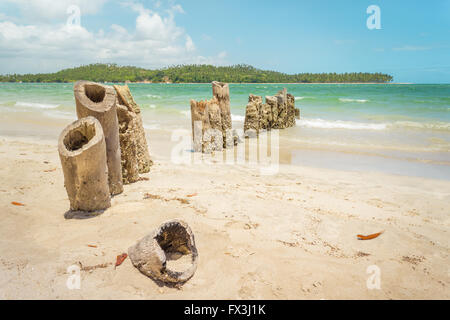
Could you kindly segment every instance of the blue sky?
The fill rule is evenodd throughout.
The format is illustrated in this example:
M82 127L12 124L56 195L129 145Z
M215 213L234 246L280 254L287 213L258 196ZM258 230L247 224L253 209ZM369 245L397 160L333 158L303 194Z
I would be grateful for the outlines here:
M219 65L245 63L260 68L276 70L288 73L311 72L382 72L392 74L396 82L435 83L450 83L450 0L418 1L341 0L337 1L318 0L314 1L284 0L273 1L237 0L218 1L208 0L149 1L107 0L4 0L0 5L0 73L51 72L62 68L97 62L115 62L122 65L133 65L150 68L187 63L209 63ZM381 29L368 30L366 21L369 16L365 10L371 5L378 5L381 15ZM66 11L71 4L76 4L80 9L80 25L66 23L71 14Z

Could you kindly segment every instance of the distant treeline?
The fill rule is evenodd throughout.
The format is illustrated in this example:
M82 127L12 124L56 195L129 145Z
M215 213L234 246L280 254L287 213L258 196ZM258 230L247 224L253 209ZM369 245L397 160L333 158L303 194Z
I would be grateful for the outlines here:
M0 82L40 82L44 83L63 82L73 82L79 80L88 80L98 82L148 82L159 83L163 82L182 83L209 83L213 81L219 81L231 83L360 83L374 82L379 83L385 83L393 80L392 76L380 73L312 73L288 74L273 71L261 70L248 65L239 65L218 67L210 65L179 65L156 70L151 70L128 66L119 66L115 64L92 64L84 66L62 70L56 73L38 74L19 74L0 75Z

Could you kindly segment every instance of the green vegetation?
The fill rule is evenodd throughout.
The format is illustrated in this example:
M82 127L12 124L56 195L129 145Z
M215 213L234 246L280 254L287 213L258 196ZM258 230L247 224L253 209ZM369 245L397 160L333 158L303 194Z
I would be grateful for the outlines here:
M56 82L73 82L79 80L88 80L98 82L141 82L145 81L154 82L195 83L209 83L213 81L219 81L231 83L344 83L369 82L384 83L392 81L393 77L389 75L380 73L345 73L341 74L333 73L312 73L288 74L272 71L260 70L248 65L240 65L220 67L209 65L186 65L174 66L157 70L149 70L141 68L126 66L119 66L115 64L92 64L90 65L67 69L55 73L41 74L29 74L19 75L15 74L0 76L0 82L41 82L45 83Z

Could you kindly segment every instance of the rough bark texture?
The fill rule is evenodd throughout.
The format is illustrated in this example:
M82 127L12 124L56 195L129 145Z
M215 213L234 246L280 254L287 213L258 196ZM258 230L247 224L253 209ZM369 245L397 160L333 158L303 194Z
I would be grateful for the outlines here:
M250 94L249 99L249 103L247 104L246 111L244 126L244 130L248 135L253 136L258 134L260 129L260 118L261 118L260 114L262 106L262 97Z
M274 96L266 96L266 102L264 105L261 97L250 94L249 98L249 102L246 109L246 114L244 126L244 130L248 136L253 136L255 131L257 135L260 130L281 129L295 126L295 118L299 118L300 110L295 108L295 97L292 95L287 93L287 89L283 89Z
M84 81L79 81L75 83L74 90L76 105L77 115L79 119L89 116L93 116L100 122L105 136L107 159L109 182L109 188L112 196L123 192L121 161L121 154L119 140L119 131L118 120L116 110L116 93L112 87L92 82Z
M194 236L191 229L185 222L178 220L172 220L165 223L139 241L133 246L129 248L128 253L133 264L141 272L147 276L159 281L167 283L183 283L190 279L194 274L197 267L198 253L195 244ZM180 255L189 255L190 259L189 263L183 271L173 270L167 267L167 263L171 256Z
M295 107L295 98L293 95L289 94L287 94L287 114L286 127L294 127L296 123L295 112L296 108Z
M93 117L86 117L72 123L63 130L59 138L58 145L58 149L64 176L64 182L70 202L70 209L77 211L85 211L89 212L107 209L111 205L110 200L110 193L108 181L108 171L105 139L101 125L99 121Z
M137 136L137 119L136 114L132 112L125 106L118 104L117 107L117 112L119 124L119 135L121 154L121 159L123 183L127 184L135 182L139 180L139 170L137 144L135 137Z
M136 140L137 150L137 156L139 167L139 173L146 173L150 171L150 167L154 164L150 157L148 149L148 146L143 125L141 112L139 107L134 100L132 95L127 85L122 86L114 85L114 89L116 90L118 98L119 104L126 106L130 112L134 113L136 117L135 133L133 138Z
M229 133L232 128L232 123L230 107L230 98L229 85L225 83L214 81L212 84L213 97L217 99L221 114L222 126L221 130L223 134L223 147L226 148L234 146L234 140L232 137L227 139L227 132Z
M214 98L210 100L200 101L190 100L191 108L191 117L192 125L193 143L194 151L197 152L210 153L214 151L223 151L223 144L222 121L220 108L217 99Z

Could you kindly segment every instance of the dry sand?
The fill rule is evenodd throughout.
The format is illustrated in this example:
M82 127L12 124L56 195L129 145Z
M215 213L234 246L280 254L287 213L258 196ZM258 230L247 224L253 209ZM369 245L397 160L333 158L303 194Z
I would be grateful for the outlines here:
M207 166L174 165L170 161L156 159L148 180L125 186L124 193L113 198L112 207L101 215L90 219L66 219L65 214L69 207L55 142L40 142L18 138L0 138L0 213L0 299L143 299L437 299L449 299L449 224L450 182L375 173L350 172L283 165L276 176L260 176L258 171L243 166L218 164ZM199 265L194 277L179 289L160 286L133 267L128 257L120 267L114 268L115 258L161 223L172 218L184 219L194 232L199 253ZM81 265L81 289L69 290L66 285L68 277L67 268L72 265ZM367 268L372 265L380 267L380 290L367 288ZM385 230L381 237L366 241L357 240L356 234L370 234ZM154 196L144 200L146 192ZM13 200L26 206L12 205Z

